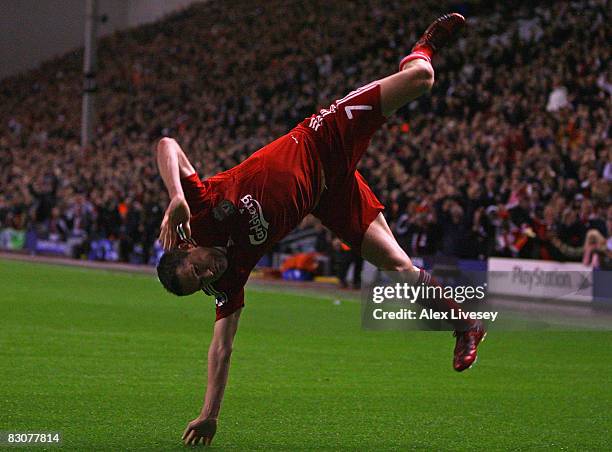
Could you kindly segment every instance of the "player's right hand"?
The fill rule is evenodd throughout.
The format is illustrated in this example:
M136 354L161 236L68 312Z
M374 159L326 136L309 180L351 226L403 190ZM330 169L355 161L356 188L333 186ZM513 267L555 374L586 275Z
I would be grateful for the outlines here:
M191 232L189 223L190 219L190 209L184 197L180 196L175 196L170 202L164 216L160 229L160 234L159 239L163 249L168 250L174 247L178 241L178 237L176 227L180 224L182 224L187 238L191 237Z
M197 445L200 440L202 440L202 444L206 446L210 445L217 429L217 419L211 418L202 418L198 417L189 423L183 434L182 439L185 445Z

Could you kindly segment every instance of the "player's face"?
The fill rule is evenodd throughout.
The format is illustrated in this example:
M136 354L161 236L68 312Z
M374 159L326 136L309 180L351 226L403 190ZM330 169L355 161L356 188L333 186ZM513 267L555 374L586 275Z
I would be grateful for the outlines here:
M225 251L224 249L208 247L194 247L189 250L189 255L186 260L186 263L177 269L177 273L181 286L186 294L194 293L220 278L227 268L228 263Z

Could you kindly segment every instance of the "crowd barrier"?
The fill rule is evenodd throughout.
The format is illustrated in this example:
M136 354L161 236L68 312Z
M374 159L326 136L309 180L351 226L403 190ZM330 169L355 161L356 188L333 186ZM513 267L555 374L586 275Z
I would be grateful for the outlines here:
M467 260L438 256L413 257L413 263L417 266L433 273L442 283L449 284L462 280L475 285L486 284L488 294L530 300L605 304L612 307L612 271L595 270L580 263L491 257L487 260ZM22 231L6 228L0 230L0 250L26 250L32 254L70 256L74 243L39 239L33 231ZM91 240L87 258L91 260L118 261L116 245L107 240ZM366 262L362 274L362 283L368 285L381 278L380 272L373 266ZM150 258L149 264L155 264L162 253L162 249L157 246ZM274 256L266 256L260 264L267 266L278 264L280 259L274 259ZM312 234L304 234L294 238L298 240L312 240ZM141 264L145 262L133 262Z
M501 297L544 302L567 302L585 304L591 303L606 304L612 307L612 272L593 269L580 263L506 258L490 258L486 260L466 260L435 256L413 258L413 264L432 273L441 284L446 285L464 284L477 286L485 285L488 294ZM368 285L387 280L373 265L365 264L362 280Z

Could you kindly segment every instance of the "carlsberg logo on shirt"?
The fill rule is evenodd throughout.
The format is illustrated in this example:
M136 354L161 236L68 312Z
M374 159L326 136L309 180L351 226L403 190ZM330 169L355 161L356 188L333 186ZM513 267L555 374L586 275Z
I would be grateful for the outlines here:
M269 223L265 220L260 203L249 194L247 194L240 199L244 207L248 212L250 216L249 223L249 229L250 231L249 238L251 245L259 245L266 241L268 232Z

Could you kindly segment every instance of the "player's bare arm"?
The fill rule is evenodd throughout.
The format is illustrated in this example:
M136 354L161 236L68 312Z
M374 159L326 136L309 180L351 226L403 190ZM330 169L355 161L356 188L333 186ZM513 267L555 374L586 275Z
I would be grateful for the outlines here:
M179 178L188 176L194 173L195 171L182 149L174 139L168 138L162 138L159 142L156 150L157 156L157 162L160 174L168 192L170 200L169 206L167 208L161 225L159 238L163 248L166 250L171 249L177 242L176 226L182 224L188 238L191 234L189 223L191 214Z
M214 437L224 392L228 377L231 353L241 311L236 312L216 322L214 327L213 336L208 353L208 373L205 400L200 415L189 423L183 435L183 440L186 445L197 445L201 440L203 445L209 445Z

